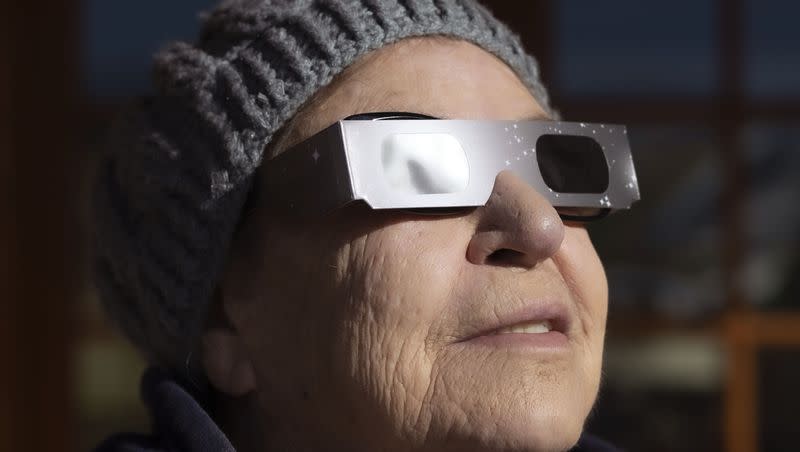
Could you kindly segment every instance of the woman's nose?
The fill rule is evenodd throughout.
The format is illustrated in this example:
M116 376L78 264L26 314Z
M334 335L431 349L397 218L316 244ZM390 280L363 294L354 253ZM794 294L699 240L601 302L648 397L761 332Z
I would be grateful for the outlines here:
M467 248L467 259L474 264L482 264L532 268L539 262L550 257L558 251L564 238L565 227L558 214L549 202L532 187L509 171L503 171L496 176L492 192L485 206L473 212L478 216L477 228Z

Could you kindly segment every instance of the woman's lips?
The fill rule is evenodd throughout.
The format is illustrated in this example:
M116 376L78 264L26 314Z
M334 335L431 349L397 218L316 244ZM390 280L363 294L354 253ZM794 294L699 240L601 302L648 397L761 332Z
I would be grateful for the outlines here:
M531 321L516 325L501 328L491 333L493 334L525 333L534 334L546 333L553 330L552 323L550 320L544 320L540 321Z
M491 334L476 336L461 343L497 347L533 347L537 349L550 350L566 349L569 343L567 337L564 333L557 331L550 331L539 333L507 333Z
M543 350L551 350L566 349L569 344L568 335L570 320L566 306L562 303L552 302L531 302L519 309L499 314L495 321L488 327L457 342L475 345L502 347L532 347Z

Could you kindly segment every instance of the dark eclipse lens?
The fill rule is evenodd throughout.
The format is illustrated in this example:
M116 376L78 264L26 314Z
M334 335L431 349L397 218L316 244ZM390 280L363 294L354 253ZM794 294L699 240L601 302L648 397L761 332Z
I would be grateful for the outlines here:
M543 180L553 191L563 193L604 193L608 187L609 181L608 166L603 152L599 144L590 137L566 135L543 135L538 138L536 145L537 160Z

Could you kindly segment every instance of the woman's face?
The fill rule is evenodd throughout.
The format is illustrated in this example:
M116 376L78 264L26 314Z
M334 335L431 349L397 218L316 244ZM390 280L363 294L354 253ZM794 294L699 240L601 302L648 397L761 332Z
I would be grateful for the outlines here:
M565 450L576 442L598 391L607 305L607 288L603 268L583 226L563 223L548 202L511 172L498 174L488 205L447 216L424 216L405 211L374 211L363 205L353 205L309 223L272 212L266 202L254 210L239 238L222 289L222 304L235 340L225 342L235 372L252 371L244 387L258 403L257 416L269 443L302 450ZM442 118L519 119L545 117L541 108L508 66L478 47L459 41L422 39L402 42L371 54L303 113L294 133L296 139L305 138L338 120L356 113L379 111L418 112ZM508 333L508 328L528 326L526 332Z

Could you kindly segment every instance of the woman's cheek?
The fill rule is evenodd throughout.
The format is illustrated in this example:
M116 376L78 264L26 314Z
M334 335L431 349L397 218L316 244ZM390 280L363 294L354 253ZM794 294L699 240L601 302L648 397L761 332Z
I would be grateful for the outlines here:
M441 253L443 247L420 239L422 235L406 228L373 232L364 242L352 247L350 280L348 284L352 289L346 321L350 325L346 347L351 360L349 367L357 383L368 392L372 411L379 410L375 419L385 416L392 429L407 428L417 422L422 402L430 385L433 359L432 352L426 348L431 329L435 326L452 293L451 286L457 271L457 265L447 259L448 253Z
M555 258L556 263L569 289L575 297L579 314L586 333L591 336L599 335L602 342L602 334L605 328L608 298L608 289L606 277L603 266L587 232L584 227L569 227L561 247Z

